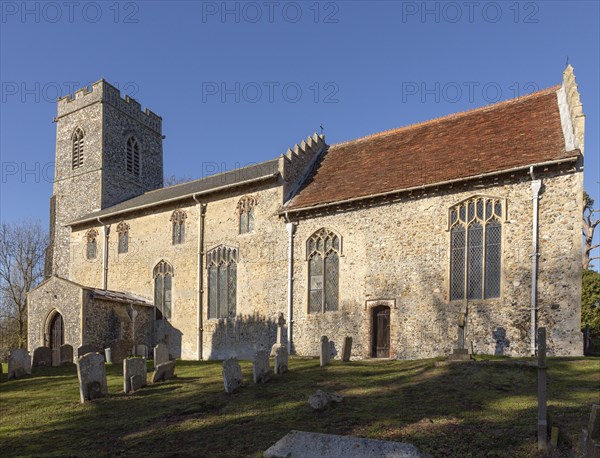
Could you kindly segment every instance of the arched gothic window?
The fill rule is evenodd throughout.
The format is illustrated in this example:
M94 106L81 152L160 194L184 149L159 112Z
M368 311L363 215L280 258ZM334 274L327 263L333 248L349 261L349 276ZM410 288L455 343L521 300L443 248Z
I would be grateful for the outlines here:
M450 300L470 300L496 298L500 297L501 289L501 247L503 211L503 200L477 196L460 203L450 209Z
M118 224L117 228L118 238L118 252L119 254L128 252L128 243L129 225L123 221Z
M170 220L172 223L172 244L174 245L183 243L185 240L185 221L187 218L187 213L181 210L175 210L172 214Z
M220 246L208 252L206 261L208 273L208 318L231 318L236 316L237 274L238 249L225 246Z
M309 285L308 309L309 313L332 311L338 310L339 296L339 257L341 253L341 246L339 237L333 232L327 229L323 228L313 234L307 241L307 250Z
M172 279L174 275L173 267L168 262L161 260L155 267L153 271L154 285L154 294L155 316L155 320L167 319L171 319L172 309Z
M84 133L81 128L77 127L73 133L72 138L72 168L75 169L83 165L84 153Z
M86 258L90 260L96 258L97 254L97 242L98 232L94 229L90 229L86 234Z
M127 150L126 161L126 168L127 172L137 177L141 176L140 175L140 155L141 157L140 147L139 143L135 137L131 136L127 139L127 145L126 152Z
M256 198L251 196L245 196L240 199L237 205L237 211L239 214L239 233L242 234L253 232L254 226L254 208L256 204Z

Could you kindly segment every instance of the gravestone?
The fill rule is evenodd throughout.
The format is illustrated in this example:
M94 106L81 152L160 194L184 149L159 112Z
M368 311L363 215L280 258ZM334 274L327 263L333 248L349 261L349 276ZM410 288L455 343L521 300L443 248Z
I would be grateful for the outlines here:
M322 367L328 365L330 361L330 347L329 340L327 336L322 336L321 338L320 355L320 366Z
M130 387L131 391L136 391L143 387L147 385L147 381L146 374L144 374L144 376L139 375L135 375L130 378Z
M133 352L134 356L148 358L148 347L144 344L138 344L134 346Z
M288 354L286 346L279 346L276 350L275 354L274 365L274 372L276 375L280 375L288 371Z
M236 357L231 357L224 361L223 362L223 369L222 371L224 384L224 388L226 393L232 393L242 385L242 374L241 367Z
M429 455L423 453L416 447L407 443L347 436L298 431L293 430L264 452L263 456L267 458L283 458L287 457L300 458L312 458L316 457L325 458L380 458L384 457L405 458L423 458Z
M92 345L87 344L79 347L78 346L77 353L77 360L82 356L83 356L88 353L102 353L102 349L99 347Z
M154 347L154 365L155 369L159 364L165 363L169 361L169 355L168 348L165 343L160 343Z
M127 340L119 340L112 343L110 347L111 353L111 364L121 364L124 359L131 355L133 346L131 341Z
M346 336L344 341L342 355L342 359L345 363L350 361L351 353L352 341L352 337L348 336Z
M106 373L104 358L100 353L87 353L78 360L77 370L78 376L81 402L83 403L98 398L106 396L108 392L107 386Z
M255 384L262 383L266 383L270 378L271 371L269 361L269 353L265 350L259 350L254 354L253 363L253 380Z
M593 404L589 420L587 429L584 429L584 458L600 458L600 404Z
M60 360L61 364L72 364L73 362L73 347L69 344L65 344L60 347Z
M3 368L1 362L0 364L0 382L4 381L3 380L2 376L3 372Z
M35 349L33 353L32 360L32 367L45 366L52 366L52 350L48 347L41 346Z
M314 394L310 396L308 400L308 404L311 409L315 411L319 411L323 410L333 403L338 403L342 402L343 398L342 396L334 393L329 393L321 390L317 390Z
M159 364L155 369L152 375L152 383L156 383L162 381L166 381L174 377L175 365L176 361L172 360L164 363Z
M278 347L283 346L283 331L286 321L283 315L283 313L280 313L278 318L277 325L277 338L276 342L272 347L270 356L274 356L276 351Z
M31 357L28 351L24 349L14 349L10 350L8 358L8 380L15 379L22 377L26 375L31 374Z
M146 375L147 373L146 358L127 358L123 360L123 370L124 392L127 393L146 385ZM139 383L136 378L136 383L140 385L138 388L133 388L131 381L137 376L139 380Z
M105 348L104 351L105 359L106 363L111 364L112 364L112 353L111 348Z

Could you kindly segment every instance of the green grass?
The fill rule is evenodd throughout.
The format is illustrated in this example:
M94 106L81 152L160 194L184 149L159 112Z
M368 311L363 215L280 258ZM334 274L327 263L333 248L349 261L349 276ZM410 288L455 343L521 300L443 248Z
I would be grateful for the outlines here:
M494 358L484 358L490 361L483 364L434 367L434 360L337 362L321 369L315 359L291 359L289 372L258 387L251 384L251 363L241 362L246 385L233 395L224 394L220 362L177 362L176 380L147 387L131 395L123 395L121 366L107 366L110 397L84 405L80 404L76 371L75 367L37 368L32 376L0 384L0 455L8 456L256 456L293 429L409 442L434 456L479 457L505 457L536 456L537 377L535 368L512 365ZM582 426L586 425L592 403L600 402L600 358L562 358L549 360L548 379L548 409L552 425L560 428L559 448L552 456L578 456ZM344 395L344 402L322 413L310 412L306 399L318 388Z

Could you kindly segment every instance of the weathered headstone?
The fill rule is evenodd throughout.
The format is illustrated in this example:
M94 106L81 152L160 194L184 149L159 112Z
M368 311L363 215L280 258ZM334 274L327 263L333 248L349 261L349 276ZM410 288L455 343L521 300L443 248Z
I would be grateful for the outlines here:
M327 336L323 336L321 337L320 354L320 366L322 367L328 365L330 361L330 347L329 340Z
M0 362L0 382L4 381L3 380L2 378L3 370L2 364Z
M152 375L152 383L156 383L161 381L165 381L174 378L175 366L176 361L172 360L164 363L159 364L155 369Z
M87 344L79 347L78 346L77 353L77 359L78 359L82 356L88 353L102 353L102 349L99 347L92 345Z
M137 357L135 358L127 358L123 360L123 370L124 390L125 394L138 389L133 387L131 383L132 379L138 376L140 380L140 387L146 386L146 376L147 372L146 359Z
M274 360L274 374L280 375L288 371L288 359L289 361L287 349L284 345L277 347Z
M72 364L73 362L73 347L69 344L65 344L60 347L60 360L61 364Z
M142 357L147 358L148 356L148 347L144 344L138 344L136 345L135 345L133 350L134 356Z
M241 367L236 357L231 357L224 361L223 362L223 366L222 375L223 373L224 388L226 393L232 393L238 388L242 385L242 374Z
M269 353L265 350L259 350L254 354L253 363L253 381L255 384L267 382L270 378L271 371L270 367L269 358Z
M32 367L45 366L52 366L52 348L41 346L43 347L38 347L34 350L32 358Z
M31 374L31 357L29 353L26 349L14 349L10 350L8 358L8 380L19 378L29 374Z
M87 353L78 360L77 371L78 375L81 401L83 403L98 398L106 396L108 392L107 385L105 364L104 363L104 357L98 353Z
M584 458L600 458L600 404L593 404L587 430L585 431L586 435L584 439L585 446L584 451Z
M547 431L548 427L547 418L547 402L546 379L546 373L547 369L546 360L546 328L540 327L538 330L538 413L537 429L538 433L538 450L547 450L548 446L547 439Z
M105 348L104 350L104 354L106 363L111 364L112 364L112 352L111 348Z
M379 458L383 457L406 458L421 458L429 455L424 454L416 447L407 443L388 441L357 437L298 431L293 430L264 452L263 456L267 458L283 458L287 457L300 458L312 458L316 457L325 458Z
M159 364L165 363L169 361L169 355L168 348L164 343L160 343L154 347L154 365L155 369Z
M143 387L147 385L147 379L145 373L144 376L139 375L135 375L130 378L130 390L132 391L136 391Z
M339 403L343 401L343 396L332 393L325 392L321 390L317 390L314 394L309 397L308 402L309 406L312 410L319 411L323 410L327 407L333 402Z
M111 360L112 364L121 364L124 359L131 355L133 346L131 341L125 340L119 340L112 343L110 347L111 351Z
M277 323L277 338L276 343L272 346L270 356L274 356L276 351L278 347L283 346L283 331L286 321L283 315L283 313L280 313Z
M342 355L342 360L345 362L350 362L352 343L352 337L348 336L346 336L344 341Z

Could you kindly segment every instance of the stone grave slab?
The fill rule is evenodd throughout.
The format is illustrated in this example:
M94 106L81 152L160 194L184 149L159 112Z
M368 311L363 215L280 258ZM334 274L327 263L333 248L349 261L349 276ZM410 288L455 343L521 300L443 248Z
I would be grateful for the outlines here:
M148 358L148 347L144 344L138 344L134 346L134 350L133 352L134 356Z
M351 357L352 339L352 337L348 336L346 336L344 341L342 354L342 358L343 362L349 362Z
M172 360L164 363L159 364L155 369L152 375L152 383L156 383L162 381L166 381L173 378L175 370L175 365L176 361Z
M81 402L84 403L100 397L105 397L108 393L106 376L106 372L103 355L99 353L87 353L78 360L77 370L79 382L80 394Z
M269 360L269 353L265 350L260 350L255 353L253 360L253 380L255 384L267 382L270 378L271 372Z
M223 369L222 371L224 384L224 388L226 393L232 393L242 385L242 374L241 367L236 357L231 357L224 361L223 362Z
M13 349L9 351L8 362L8 380L19 378L29 374L31 374L31 357L29 353L26 349Z
M41 346L43 347L38 347L34 350L32 358L32 367L44 366L48 367L52 365L52 348Z
M320 353L320 366L322 367L328 365L330 361L330 347L329 340L327 336L322 336L321 338Z
M134 357L136 358L127 358L123 360L123 370L124 392L128 393L135 390L131 383L132 379L137 376L139 379L140 386L136 389L146 386L147 372L146 358Z
M103 351L101 348L93 345L86 344L79 347L78 346L77 353L77 359L78 359L82 356L88 353L102 353Z
M61 364L72 364L73 362L73 349L72 345L68 344L65 344L60 347L60 360Z
M168 348L165 343L160 343L154 347L154 365L155 369L159 364L165 363L169 361L169 355Z
M275 352L274 365L274 374L280 375L288 371L289 358L286 346L281 345L276 348Z
M416 447L407 443L370 439L351 436L346 436L299 431L293 430L264 452L263 457L268 458L284 458L288 457L299 458L341 458L424 458L429 455L423 453Z

